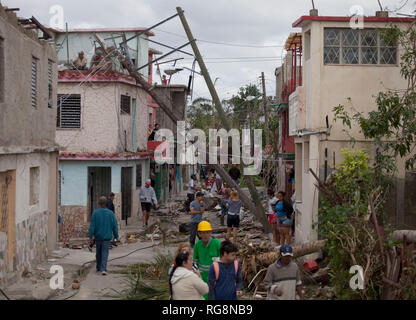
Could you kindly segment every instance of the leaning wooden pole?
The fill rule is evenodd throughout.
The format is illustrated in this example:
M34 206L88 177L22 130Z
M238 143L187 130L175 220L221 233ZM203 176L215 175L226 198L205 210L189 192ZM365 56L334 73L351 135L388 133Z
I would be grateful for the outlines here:
M201 55L198 47L183 12L180 6L176 8L183 26L194 53L196 59L198 63L214 103L223 127L228 131L230 131L232 127L230 122L222 107L222 105L211 78ZM270 232L270 228L265 213L253 182L251 176L245 176L253 202L243 192L232 180L226 170L219 165L213 165L216 171L221 177L221 178L238 191L239 194L243 203L255 216L261 223L266 231L266 232Z

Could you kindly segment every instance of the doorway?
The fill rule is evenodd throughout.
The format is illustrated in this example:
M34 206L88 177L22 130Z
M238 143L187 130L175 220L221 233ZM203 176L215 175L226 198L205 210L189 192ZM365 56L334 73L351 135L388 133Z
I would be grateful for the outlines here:
M89 213L90 218L93 212L98 208L98 201L99 197L103 196L107 196L111 191L111 167L88 167L88 191Z
M0 172L0 232L6 233L7 241L6 266L7 272L11 272L14 270L14 266L16 253L16 235L15 212L16 188L16 170L11 170L13 171Z
M121 181L122 203L122 220L125 220L127 225L128 218L131 217L131 206L132 184L132 167L124 167L121 171Z

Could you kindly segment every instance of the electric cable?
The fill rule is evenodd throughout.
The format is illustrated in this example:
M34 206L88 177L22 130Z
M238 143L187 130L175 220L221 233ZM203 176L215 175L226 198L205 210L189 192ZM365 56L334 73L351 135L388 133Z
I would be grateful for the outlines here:
M136 249L125 255L113 258L108 260L107 262L113 261L119 259L124 258L138 251L151 248L160 245L160 243L156 244L153 244L150 246L145 247ZM84 266L90 263L96 262L96 259L90 261L88 261L82 264L79 270L79 274L81 277L82 271L83 273ZM79 291L78 289L74 294L67 297L62 300L68 300L68 299L73 297L80 292Z
M7 300L11 300L4 291L0 288L0 292L4 295Z

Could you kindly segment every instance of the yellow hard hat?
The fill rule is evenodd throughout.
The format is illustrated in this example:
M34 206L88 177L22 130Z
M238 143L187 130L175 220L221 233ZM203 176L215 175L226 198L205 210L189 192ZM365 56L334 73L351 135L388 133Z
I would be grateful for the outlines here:
M197 231L212 231L212 229L211 224L207 221L201 221L198 225Z

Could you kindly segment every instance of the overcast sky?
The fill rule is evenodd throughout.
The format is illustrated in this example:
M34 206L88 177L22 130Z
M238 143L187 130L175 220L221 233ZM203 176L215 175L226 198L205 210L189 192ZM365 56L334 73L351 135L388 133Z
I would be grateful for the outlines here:
M292 27L292 23L302 15L307 15L312 7L311 0L140 0L0 0L2 5L20 8L19 16L26 17L34 16L44 24L49 25L50 16L49 11L50 7L57 4L64 8L64 19L70 28L111 27L149 27L176 13L176 6L181 6L195 38L203 55L212 79L219 78L216 85L220 98L229 98L238 91L239 87L252 83L261 87L259 76L263 70L265 74L267 95L275 96L274 73L275 68L281 65L281 57L286 53L282 48L290 32L301 31ZM319 11L319 15L332 15L343 16L350 15L349 9L355 5L362 5L365 16L373 16L379 8L377 0L315 0L315 5ZM176 18L156 28L154 40L176 47L188 42L179 19ZM412 13L415 0L381 0L382 6L394 11L400 8L400 13ZM193 98L206 97L210 98L208 90L201 76L196 75ZM187 84L189 72L185 70L172 76L172 83ZM192 67L192 58L182 54L172 54L172 58L184 57L189 59L179 61L178 66ZM151 44L151 46L166 53L168 49ZM192 52L190 45L183 50Z

